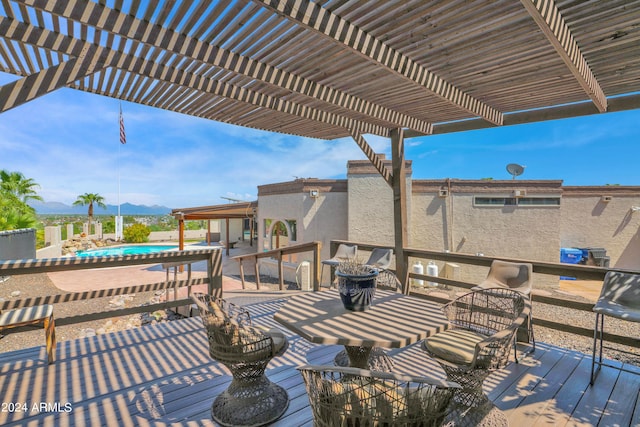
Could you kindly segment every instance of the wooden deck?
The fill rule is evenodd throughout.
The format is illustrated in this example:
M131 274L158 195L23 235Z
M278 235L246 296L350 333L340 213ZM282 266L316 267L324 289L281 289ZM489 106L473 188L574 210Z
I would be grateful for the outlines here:
M209 358L205 333L198 317L125 331L59 343L55 365L47 365L45 346L0 354L0 425L155 426L177 425L184 426L214 425L209 412L213 398L229 385L230 377L225 368ZM512 426L571 425L640 426L640 367L625 366L635 373L604 367L594 387L589 387L590 356L538 342L536 353L488 378L485 384L487 392L496 405L505 412ZM288 390L290 402L287 412L275 425L280 426L312 425L312 418L302 379L295 367L304 363L329 364L340 347L310 344L300 337L289 334L290 346L286 354L273 360L267 372L268 376ZM418 374L443 375L437 366L417 346L390 351L394 355L395 369ZM247 305L256 324L277 326L272 316L284 301L280 298Z

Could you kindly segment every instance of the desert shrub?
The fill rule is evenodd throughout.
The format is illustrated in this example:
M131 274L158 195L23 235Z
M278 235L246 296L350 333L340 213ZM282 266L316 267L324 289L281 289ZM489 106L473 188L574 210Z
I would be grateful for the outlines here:
M137 223L125 228L123 231L123 236L125 241L131 243L141 243L149 241L149 236L151 231L149 227L143 224Z

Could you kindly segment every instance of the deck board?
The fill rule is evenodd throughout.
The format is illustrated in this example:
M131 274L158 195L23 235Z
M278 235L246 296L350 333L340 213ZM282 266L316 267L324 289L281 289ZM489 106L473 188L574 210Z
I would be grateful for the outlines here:
M114 333L58 343L56 363L47 365L44 346L0 354L0 388L3 402L27 402L29 407L41 403L62 405L61 411L0 412L0 425L157 426L215 426L209 414L213 398L228 386L231 378L227 369L209 358L206 335L199 319L192 318ZM514 426L609 425L636 426L640 424L640 367L625 365L629 372L616 369L622 364L609 361L617 367L603 367L594 387L588 386L592 356L538 342L536 352L492 375L485 381L485 390ZM304 364L331 364L335 355L343 347L315 345L286 331L290 347L283 356L273 359L267 370L267 376L287 389L290 400L287 410L274 426L312 426L312 416L302 379L295 367ZM443 376L441 369L417 344L403 349L387 350L394 360L394 370L415 375ZM284 300L277 299L248 305L254 324L271 327L278 326L272 316ZM64 403L71 404L71 412L64 412Z

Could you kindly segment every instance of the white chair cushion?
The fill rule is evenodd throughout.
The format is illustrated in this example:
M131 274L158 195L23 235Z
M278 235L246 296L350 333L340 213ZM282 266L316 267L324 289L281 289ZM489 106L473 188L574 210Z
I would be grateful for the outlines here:
M476 344L487 338L487 336L476 332L459 329L452 329L437 334L426 339L423 344L426 349L438 358L457 364L468 365L472 363L475 351Z
M277 328L272 328L268 330L267 329L266 334L268 335L273 339L274 347L274 354L276 354L284 347L287 342L286 336Z

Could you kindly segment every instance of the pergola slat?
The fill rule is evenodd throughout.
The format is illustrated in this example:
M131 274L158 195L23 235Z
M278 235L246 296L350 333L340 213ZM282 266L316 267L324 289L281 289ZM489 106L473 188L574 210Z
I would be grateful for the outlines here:
M411 59L390 47L385 43L365 32L353 24L330 12L316 4L306 0L252 0L275 11L292 20L318 32L350 48L355 52L364 56L419 85L461 108L485 119L497 125L502 125L502 113L470 96L425 68L419 65Z
M337 103L340 107L353 110L355 105L361 106L356 112L381 120L391 122L398 126L410 128L427 134L431 132L431 124L405 115L396 113L328 87L323 87L312 82L265 63L261 63L215 46L209 45L194 38L163 28L154 27L150 24L95 3L82 3L77 0L70 0L66 8L58 3L52 4L46 0L33 0L28 3L36 8L65 18L77 20L89 26L92 17L98 16L98 29L128 37L138 37L138 41L156 46L168 51L211 65L219 66L252 78L261 80L307 96L315 97L329 103Z
M359 123L351 119L275 98L212 79L205 79L198 75L174 68L161 66L157 63L143 60L132 55L126 55L100 48L103 56L109 55L108 61L104 66L116 66L121 69L150 77L170 83L179 83L182 88L196 89L266 108L274 108L285 113L323 122L336 126L348 128L358 127L369 133L386 136L386 129L365 123ZM50 40L49 44L40 42L45 48L52 49L55 44L68 47L67 54L76 55L79 50L95 49L95 47L87 43L83 46L70 38L44 30L27 26L23 24L0 17L0 35L19 38L23 42L30 43L22 37ZM37 90L30 96L16 94L12 97L7 96L1 112L41 95L47 92ZM74 78L48 86L51 91L65 85L84 76L77 72L64 74ZM43 79L41 74L29 76L27 81L47 82L51 79ZM16 82L1 88L4 92L22 87L20 83ZM64 67L72 68L77 61L71 59ZM45 75L53 74L49 69Z
M6 111L31 100L65 86L70 83L89 74L91 74L103 68L106 55L106 50L99 48L90 48L83 51L78 57L28 76L0 87L0 111Z

